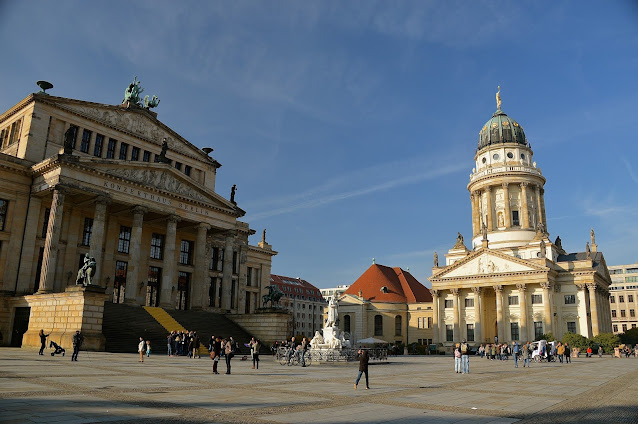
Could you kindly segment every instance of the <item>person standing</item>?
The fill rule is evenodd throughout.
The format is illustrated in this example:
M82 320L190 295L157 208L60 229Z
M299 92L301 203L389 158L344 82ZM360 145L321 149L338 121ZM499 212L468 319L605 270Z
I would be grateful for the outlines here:
M253 364L252 369L259 369L259 352L261 345L259 339L255 339L254 341L251 341L251 348Z
M565 343L565 362L566 364L571 363L571 349L568 343Z
M75 333L72 338L73 350L74 348L73 353L71 359L73 361L77 361L77 356L78 358L79 351L83 343L83 337L79 329Z
M560 363L562 364L564 359L565 350L565 346L560 343L562 342L558 342L557 351L557 355Z
M513 347L513 354L514 358L515 368L518 368L518 358L520 351L520 349L518 344L515 340Z
M145 342L143 338L141 336L140 339L138 346L139 357L140 356L139 362L143 362L143 359L145 351Z
M200 343L201 345L200 339L196 332L194 334L192 348L193 346L192 356L192 360L193 358L194 360L197 355L198 360L200 357L199 353Z
M300 361L302 367L306 367L305 360L305 353L307 349L308 343L307 339L304 337L301 342L299 348L299 363Z
M235 349L232 337L224 343L224 348L226 364L227 369L226 374L231 374L231 360L234 355Z
M598 354L599 358L602 358L603 354L603 349L601 345L599 345L598 350Z
M172 356L172 350L174 339L173 341L174 332L172 332L168 334L167 339L167 345L168 355L169 357Z
M530 367L530 361L529 363L530 355L529 344L526 343L526 344L522 346L521 352L521 356L523 360L523 367Z
M214 341L212 343L211 357L213 360L213 373L215 374L219 374L217 368L221 353L221 341L220 337L216 337Z
M454 366L456 374L461 372L461 358L460 345L461 344L457 343L454 350Z
M369 359L367 351L360 348L358 351L359 365L359 370L358 375L354 384L354 389L356 390L361 377L365 372L366 384L366 390L370 388L369 385L368 367L369 363Z
M41 343L41 347L39 353L39 355L43 355L43 352L46 347L46 339L50 334L50 333L45 335L43 330L42 328L39 332L39 335Z
M150 358L151 348L151 344L150 340L146 340L146 354L147 358Z
M463 339L460 348L461 353L462 373L464 374L468 374L469 372L469 353L470 349L468 343L467 345L466 339Z

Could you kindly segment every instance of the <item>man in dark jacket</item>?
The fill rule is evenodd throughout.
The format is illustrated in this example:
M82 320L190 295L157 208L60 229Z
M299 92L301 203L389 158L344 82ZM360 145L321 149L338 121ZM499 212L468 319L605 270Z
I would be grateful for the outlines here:
M78 354L80 349L83 342L83 337L81 334L80 330L77 330L75 334L73 335L72 340L74 350L72 356L72 361L77 361Z
M365 373L366 383L366 389L369 389L368 370L368 365L369 359L367 351L360 348L358 351L359 365L359 372L356 380L354 384L354 389L356 390L361 377L363 373Z

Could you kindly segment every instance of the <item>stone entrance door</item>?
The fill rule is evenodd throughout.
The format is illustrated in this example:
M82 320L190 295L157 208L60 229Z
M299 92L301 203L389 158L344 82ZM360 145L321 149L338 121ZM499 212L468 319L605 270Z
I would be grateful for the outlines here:
M24 333L28 330L29 321L30 317L30 307L19 307L15 309L13 328L10 344L13 347L21 347Z
M182 310L188 309L188 299L190 278L190 274L185 272L179 272L178 277L178 288L177 301L176 308Z
M116 263L116 270L114 283L113 298L113 303L124 303L125 295L126 282L128 262L118 261Z

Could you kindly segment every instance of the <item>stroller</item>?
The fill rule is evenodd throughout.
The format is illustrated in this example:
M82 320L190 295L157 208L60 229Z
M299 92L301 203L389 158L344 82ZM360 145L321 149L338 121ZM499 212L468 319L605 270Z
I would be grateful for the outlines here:
M56 354L62 354L63 357L65 354L65 349L63 348L53 341L50 341L50 348L54 348L56 350L53 352L51 352L51 356L53 356Z

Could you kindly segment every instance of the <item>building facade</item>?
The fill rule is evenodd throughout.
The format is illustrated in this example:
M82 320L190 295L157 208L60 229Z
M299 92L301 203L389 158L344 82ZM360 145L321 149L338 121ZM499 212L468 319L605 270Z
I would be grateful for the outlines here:
M611 276L612 283L609 288L610 292L609 300L610 304L612 325L612 330L614 334L626 333L626 331L637 327L638 323L638 319L635 312L638 311L638 263L633 264L609 266L609 272Z
M284 295L280 301L292 314L293 326L294 335L300 334L307 337L312 337L316 331L323 328L323 322L322 318L325 301L318 288L307 281L299 278L295 278L271 274L270 279L270 284L278 287Z
M0 116L0 324L3 334L12 334L17 311L29 306L29 295L63 292L75 284L78 270L87 258L95 258L95 268L91 282L104 288L111 302L182 309L199 309L236 314L252 313L260 304L262 287L268 285L272 256L276 254L263 238L257 246L248 245L248 236L256 232L239 218L245 214L234 199L234 187L228 200L216 191L216 174L221 165L209 155L211 149L199 149L156 118L157 114L138 102L125 101L117 106L52 96L41 92L30 95Z
M431 344L433 336L432 296L429 291L408 272L398 267L393 268L373 263L338 299L338 325L341 330L348 333L352 342L371 337L395 344Z
M338 286L330 288L326 288L320 289L321 294L326 301L331 297L335 295L338 299L350 286L351 285L338 285Z
M455 245L445 254L445 263L440 265L436 252L431 276L434 316L434 340L449 345L463 338L476 344L496 341L529 341L551 332L557 339L567 332L578 333L588 337L611 330L608 295L611 281L603 255L598 251L593 230L583 252L566 253L558 236L553 243L549 238L545 208L544 187L546 181L533 157L533 152L521 125L501 110L500 94L497 94L497 110L481 129L468 186L472 216L471 249L467 248L460 232Z

